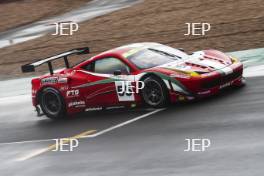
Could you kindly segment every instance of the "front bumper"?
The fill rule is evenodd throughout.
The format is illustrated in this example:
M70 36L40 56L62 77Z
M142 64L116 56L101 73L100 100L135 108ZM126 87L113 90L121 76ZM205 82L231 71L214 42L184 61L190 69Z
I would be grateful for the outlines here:
M245 84L245 80L242 75L243 75L243 65L240 63L236 63L231 65L230 64L229 69L233 72L225 73L221 70L217 70L213 72L207 74L201 75L199 79L188 81L185 85L188 83L188 87L186 87L189 91L189 95L178 92L172 91L171 93L172 99L171 97L172 102L181 101L185 101L206 97L217 94L218 93L223 89L234 86L237 87L241 86L241 85Z

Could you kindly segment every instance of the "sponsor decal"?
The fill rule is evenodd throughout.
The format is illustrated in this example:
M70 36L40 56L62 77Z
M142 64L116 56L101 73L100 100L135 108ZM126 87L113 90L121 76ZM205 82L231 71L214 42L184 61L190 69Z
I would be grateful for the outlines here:
M73 101L75 102L70 102L68 105L69 109L71 107L85 107L85 101Z
M135 93L139 93L140 90L144 88L145 85L143 81L136 81L134 86L133 84L132 86L132 81L115 81L115 84L118 97L119 101L134 101L135 99L134 95ZM135 88L135 92L134 90Z
M58 78L56 77L51 77L47 78L43 78L41 81L42 86L43 85L48 84L54 84L58 83Z
M199 95L205 95L211 93L211 91L209 90L201 92L198 92Z
M133 92L133 88L131 82L126 82L125 84L125 81L116 81L115 84L118 97L119 101L134 101L135 99Z
M220 89L221 89L231 86L233 83L233 81L229 82L228 82L222 85L220 85Z
M118 109L125 108L125 106L110 106L112 107L108 107L105 109L109 110Z
M85 111L98 111L103 109L103 107L93 107L89 108L86 108Z
M196 98L188 96L186 98L189 100L194 100Z
M77 89L75 90L69 90L66 92L66 96L69 97L78 97L79 95L79 90Z
M64 91L68 90L69 87L67 86L64 86L60 87L61 92L62 91Z
M68 79L63 77L64 78L59 78L58 81L58 83L67 83Z

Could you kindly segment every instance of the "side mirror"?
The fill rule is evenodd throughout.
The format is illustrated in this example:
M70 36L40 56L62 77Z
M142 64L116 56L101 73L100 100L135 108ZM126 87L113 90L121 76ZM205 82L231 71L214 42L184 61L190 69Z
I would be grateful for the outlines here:
M121 75L122 74L121 70L116 70L114 71L114 75L118 76L116 75Z

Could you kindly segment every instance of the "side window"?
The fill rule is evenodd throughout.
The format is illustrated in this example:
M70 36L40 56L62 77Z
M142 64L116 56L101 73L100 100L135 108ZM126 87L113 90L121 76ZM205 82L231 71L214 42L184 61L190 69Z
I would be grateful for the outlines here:
M93 70L94 64L94 62L93 62L89 64L84 66L83 69L87 71L93 72L94 68Z
M130 72L129 67L124 63L118 59L116 58L108 57L110 58L106 58L95 61L94 66L94 72L98 73L109 74L113 74L115 70L120 70L122 74L129 74Z

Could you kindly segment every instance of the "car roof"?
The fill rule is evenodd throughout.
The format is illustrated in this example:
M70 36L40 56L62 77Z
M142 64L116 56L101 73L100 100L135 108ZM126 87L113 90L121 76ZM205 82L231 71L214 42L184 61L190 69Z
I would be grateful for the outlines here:
M126 45L121 46L119 47L108 50L96 55L77 65L74 67L81 67L86 64L95 59L97 59L103 57L108 57L112 55L118 55L124 57L122 58L127 58L128 54L133 54L134 50L136 52L137 52L143 49L155 46L162 45L162 44L151 42L144 42L140 43L134 43ZM133 52L131 52L132 50Z
M153 49L157 48L170 47L159 43L151 42L142 42L140 43L134 43L125 45L115 48L111 49L96 55L85 61L76 66L77 67L81 67L86 64L95 60L100 59L106 57L115 57L120 56L118 57L125 59L123 60L127 60L129 57L130 56L145 49L151 48ZM180 53L184 53L183 52L179 50Z
M125 57L131 50L136 51L137 51L148 48L160 45L162 45L162 44L151 42L143 42L141 43L134 43L126 45L121 46L104 52L96 56L98 56L108 54L116 54L121 55Z

